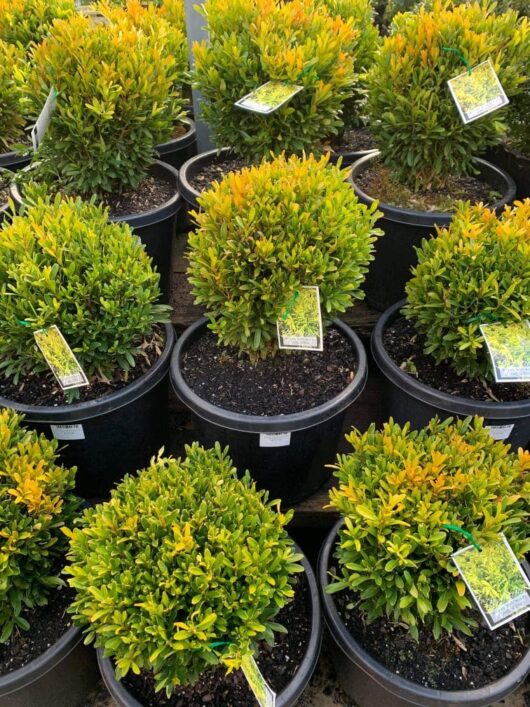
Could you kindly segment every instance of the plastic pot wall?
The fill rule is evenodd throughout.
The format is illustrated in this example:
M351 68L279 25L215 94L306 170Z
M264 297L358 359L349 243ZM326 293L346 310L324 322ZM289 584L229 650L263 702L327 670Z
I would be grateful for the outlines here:
M16 171L25 167L31 162L32 154L27 155L21 155L15 152L8 152L4 153L0 153L0 168L4 168L12 171Z
M487 155L487 159L508 173L515 180L517 191L517 198L520 199L530 198L530 156L526 155L514 150L509 149L506 145L501 144L491 149Z
M196 131L194 121L190 119L183 121L188 128L185 134L179 137L158 145L156 151L161 161L172 166L177 170L189 159L197 153Z

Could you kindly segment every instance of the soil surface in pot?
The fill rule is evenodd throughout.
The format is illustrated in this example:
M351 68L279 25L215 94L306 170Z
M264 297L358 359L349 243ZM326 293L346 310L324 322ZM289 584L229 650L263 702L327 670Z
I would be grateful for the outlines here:
M422 383L442 392L478 401L485 401L510 402L530 399L530 383L516 383L500 384L475 378L469 378L457 374L448 363L437 363L432 355L424 353L425 337L417 331L413 324L400 316L385 330L383 340L385 349L394 362L403 370L408 373Z
M152 674L142 673L138 676L130 674L122 681L128 690L145 707L202 707L207 704L216 707L253 707L258 705L242 672L238 670L226 675L224 668L209 670L193 687L177 687L168 700L164 691L155 694ZM272 648L262 641L256 661L263 675L273 690L277 693L281 692L293 678L303 658L310 637L311 625L309 589L305 575L299 575L296 583L294 600L281 610L275 620L287 629L288 634L277 634L276 645Z
M342 155L353 152L375 149L377 146L373 137L367 129L363 128L357 128L351 130L345 131L342 135L335 137L327 142L324 146L325 150L338 155Z
M118 368L115 375L106 381L93 380L89 386L78 388L79 395L75 403L93 400L120 390L139 378L149 370L159 358L164 349L165 333L162 327L156 326L154 332L144 343L141 347L141 352L136 357L136 366L126 374ZM0 397L4 397L9 400L29 405L52 406L68 405L67 398L51 371L24 376L16 386L11 379L0 377Z
M235 157L228 159L223 159L202 165L200 169L193 175L189 179L190 184L196 191L201 192L209 187L215 181L221 181L228 173L240 170L250 165L244 158Z
M109 207L109 214L111 218L125 217L130 215L144 213L159 207L174 197L176 190L175 181L170 178L157 174L146 177L136 189L125 191L120 194L114 194L106 196L104 200L105 205Z
M6 643L0 643L0 676L4 676L13 671L23 667L41 655L50 647L60 639L71 626L72 622L67 610L74 597L74 591L68 587L64 587L50 592L48 605L24 611L23 615L30 624L30 628L27 632L16 628Z
M8 202L9 194L9 188L10 178L5 176L4 174L0 173L0 206L4 205Z
M487 205L501 198L502 194L494 190L492 186L473 176L449 177L447 185L439 189L424 190L416 192L393 179L390 169L378 161L354 178L355 183L368 195L381 203L418 211L433 212L444 212L454 210L456 200L468 200L472 203L482 202Z
M189 126L179 122L178 122L173 126L172 139L177 139L181 137L187 133L189 129Z
M203 399L224 409L243 414L269 416L301 412L325 403L343 391L354 377L357 366L355 354L348 341L337 329L331 328L324 335L324 351L280 351L275 357L260 361L255 366L247 357L241 356L236 348L219 346L216 335L209 331L195 340L183 354L181 361L182 375L192 390Z

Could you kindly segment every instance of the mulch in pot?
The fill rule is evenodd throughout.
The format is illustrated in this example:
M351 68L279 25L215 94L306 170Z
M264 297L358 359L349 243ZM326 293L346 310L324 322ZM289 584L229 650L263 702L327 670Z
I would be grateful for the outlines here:
M476 378L469 378L463 375L458 375L448 363L437 363L432 355L424 353L425 337L417 331L413 324L401 316L385 329L383 338L385 349L394 362L402 369L422 383L442 392L473 400L482 401L510 402L530 399L530 383L507 383L501 384Z
M157 325L151 335L141 347L143 353L136 355L136 365L126 374L120 369L116 370L114 376L105 381L94 381L88 386L77 388L79 394L75 403L93 400L112 393L127 386L147 372L156 362L164 350L165 334L162 326ZM64 392L51 372L45 372L22 376L18 384L14 384L11 378L0 377L0 396L12 401L29 405L48 406L60 406L68 404L68 400Z
M189 178L189 182L194 189L199 192L209 188L214 181L221 181L225 176L231 172L239 171L245 167L251 166L248 161L239 157L234 157L227 159L223 159L202 165L198 171Z
M138 214L148 212L161 206L175 196L176 191L175 182L171 177L156 173L158 174L147 176L136 189L125 191L119 194L110 194L105 196L103 204L109 207L109 214L111 218L127 217L133 214Z
M2 173L0 173L0 207L4 205L8 202L9 196L9 191L10 177Z
M203 707L208 704L214 707L254 707L258 705L242 672L238 670L226 675L225 668L215 668L203 675L195 685L188 687L176 687L169 699L163 691L155 694L152 674L143 672L138 675L130 674L122 680L125 687L144 707ZM305 575L298 575L296 582L294 600L281 610L275 620L288 630L288 634L276 634L276 642L273 648L264 642L261 643L256 661L263 675L273 690L277 693L281 692L292 680L301 663L310 638L311 624L310 593Z
M50 592L48 605L26 610L22 615L30 623L30 628L27 632L16 628L6 643L0 643L0 676L4 676L15 670L23 667L41 655L61 638L72 625L72 619L66 611L74 598L74 591L66 586Z
M344 133L328 141L325 145L325 150L333 153L337 155L343 155L351 152L355 152L376 149L377 145L371 133L365 128L355 128L344 132Z
M234 347L220 347L216 336L209 331L196 339L183 354L181 364L183 377L192 390L203 399L224 409L244 414L268 416L295 413L310 409L328 401L343 391L354 377L357 365L355 354L349 343L337 329L331 328L324 335L324 351L279 351L275 357L262 360L255 365Z

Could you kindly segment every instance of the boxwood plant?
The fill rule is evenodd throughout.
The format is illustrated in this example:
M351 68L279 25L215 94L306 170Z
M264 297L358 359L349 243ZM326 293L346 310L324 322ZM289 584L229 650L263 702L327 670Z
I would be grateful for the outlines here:
M27 609L45 605L51 592L65 583L59 578L68 541L61 530L72 525L79 509L78 499L72 494L76 469L63 468L56 463L58 442L24 429L22 416L4 408L0 413L0 535L1 541L0 564L0 643L7 641L15 628L26 630L30 627L24 615Z
M65 19L72 16L75 12L75 0L0 0L0 39L12 44L28 49L33 42L40 42L46 37L55 19Z
M436 0L430 12L421 7L417 13L400 14L395 18L390 36L386 37L368 76L368 109L371 129L382 153L382 159L399 182L416 189L440 188L450 176L473 173L473 159L498 140L505 131L505 110L496 111L466 125L462 121L447 86L448 80L466 71L463 59L472 67L490 58L505 91L510 98L523 90L530 51L530 26L527 18L519 18L513 9L499 15L495 13L493 4L472 2L455 6Z
M158 274L154 271L142 245L125 224L108 223L106 210L91 203L57 197L52 205L39 198L26 214L14 217L13 222L3 228L0 243L0 372L18 384L22 384L26 376L50 371L35 344L33 331L56 324L60 329L91 381L112 379L115 375L123 378L134 365L147 339L153 337L155 324L167 320L168 306L156 304L160 295Z
M509 445L494 440L479 418L463 420L432 421L421 431L411 431L408 424L402 427L391 420L378 432L373 424L364 434L354 429L347 437L354 450L349 454L340 455L335 468L339 486L330 492L331 504L344 518L335 553L340 568L328 591L352 590L368 621L381 617L406 626L413 637L418 638L420 627L427 626L437 638L456 629L469 634L477 624L470 610L474 605L450 557L452 552L470 543L465 537L443 526L450 524L471 532L478 544L496 539L496 533L504 533L519 558L530 549L528 522L530 511L530 452L521 450L513 454Z
M5 42L0 39L0 152L9 151L13 145L24 138L24 129L26 122L24 118L22 105L23 95L22 87L23 77L22 65L23 55L22 51L14 45Z
M254 652L262 639L273 645L275 632L285 630L273 620L281 608L292 599L294 573L302 570L296 550L284 528L293 513L280 514L276 502L268 502L266 491L257 491L248 473L239 481L226 449L204 449L196 443L186 448L185 459L160 456L136 476L127 476L112 493L110 501L85 511L82 526L71 533L68 574L77 596L72 605L75 622L86 629L87 640L104 649L106 655L114 658L118 677L141 670L153 672L156 690L166 689L169 696L174 686L191 684L212 666L221 665L231 669L239 667L242 657Z
M369 262L372 258L373 242L380 231L373 227L378 215L375 204L368 208L359 203L342 170L327 163L327 159L288 157L282 154L274 160L230 174L198 199L202 210L194 215L199 228L189 235L189 278L197 303L205 305L212 328L221 344L235 346L254 359L274 354L277 347L276 321L281 318L293 296L304 285L319 286L323 317L327 322L363 296L361 288Z
M413 276L406 286L407 300L403 313L425 337L425 352L433 355L438 362L449 361L457 373L494 379L485 342L480 332L480 324L492 322L506 323L520 321L530 318L530 198L505 209L500 218L483 206L460 205L449 228L438 231L438 237L423 241L421 248L417 249L418 264L413 271Z

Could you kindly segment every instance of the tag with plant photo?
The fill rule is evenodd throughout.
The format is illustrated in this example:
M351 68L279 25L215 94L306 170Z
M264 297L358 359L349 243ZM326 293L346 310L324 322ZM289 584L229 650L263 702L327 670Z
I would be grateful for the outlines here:
M276 694L270 687L263 676L256 662L252 656L248 656L243 659L241 667L247 681L261 707L275 707L276 703Z
M463 122L467 124L508 104L509 100L501 84L491 61L486 61L448 81L448 86Z
M67 390L89 385L87 377L58 327L54 324L53 326L35 331L34 335L37 345L42 353L48 365L57 379L63 390Z
M294 294L287 306L282 318L277 321L277 329L279 349L294 349L323 351L323 332L320 302L320 295L318 286L302 286L300 290Z
M52 115L56 107L57 95L56 90L52 87L41 112L31 132L31 136L33 148L36 152L42 141L50 123Z
M269 81L237 101L234 105L245 110L262 114L269 114L275 111L292 99L296 94L303 90L303 86L289 84L285 82L275 81Z
M452 554L452 558L465 583L490 630L498 628L530 610L530 581L523 570L504 534L500 533L497 540L483 544L479 551L472 544Z
M479 327L485 340L493 368L496 383L521 382L530 382L530 321L526 321L506 324L499 323L483 324Z

